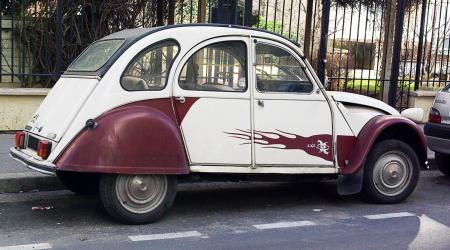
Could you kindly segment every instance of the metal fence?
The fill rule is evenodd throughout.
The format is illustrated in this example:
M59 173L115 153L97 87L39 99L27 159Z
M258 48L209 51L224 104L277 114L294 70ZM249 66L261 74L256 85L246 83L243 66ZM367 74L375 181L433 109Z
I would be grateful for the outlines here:
M376 97L383 98L383 84L389 83L390 79L383 77L387 65L383 58L383 42L385 23L385 6L377 4L370 6L363 6L361 3L356 6L332 6L330 16L329 39L328 43L329 47L327 57L327 75L331 82L331 89L336 90L353 92Z
M151 1L147 0L135 1L114 0L104 1L75 0L71 1L63 0L0 0L1 13L0 17L1 29L0 37L1 43L0 51L1 83L10 82L18 83L23 87L39 86L44 87L51 87L70 63L82 50L95 40L114 32L125 29L141 27L152 27L170 24L185 23L208 22L211 18L211 10L215 0L163 0Z
M292 40L305 44L305 55L317 49L316 40L320 27L320 1L306 0L183 0L105 0L101 1L83 0L0 0L1 13L0 17L1 29L0 39L2 43L0 50L1 83L14 82L23 87L39 86L44 87L51 87L74 58L87 46L94 41L113 32L124 29L140 27L152 27L173 24L217 22L224 22L250 26L268 30L282 34Z
M402 109L408 107L410 92L418 89L437 90L445 86L448 79L448 65L450 37L450 13L448 13L449 2L441 0L429 0L411 1L401 0L393 3L375 4L367 6L362 5L342 7L332 6L331 11L327 71L327 75L331 80L333 89L359 93L385 100L388 99L389 86L394 95L396 108ZM394 83L398 86L393 88Z
M1 45L0 50L1 81L0 86L7 82L15 82L22 87L51 87L71 61L90 43L110 33L127 28L150 27L181 23L224 22L256 27L272 31L299 42L305 55L317 70L320 78L329 77L331 84L330 89L358 93L384 100L401 109L408 106L410 92L419 89L438 89L444 87L448 79L450 48L450 17L448 0L366 0L362 1L328 0L136 0L105 0L101 1L83 0L0 0Z

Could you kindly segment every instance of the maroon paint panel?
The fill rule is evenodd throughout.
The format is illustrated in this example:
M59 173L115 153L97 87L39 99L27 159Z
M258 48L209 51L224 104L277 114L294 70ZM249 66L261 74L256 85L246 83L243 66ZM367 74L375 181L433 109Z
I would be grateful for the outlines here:
M266 145L262 148L274 148L286 150L293 149L302 150L308 154L324 159L328 161L333 161L332 144L332 136L328 134L312 135L314 136L306 137L278 130L281 133L256 131L254 133L254 140L255 144ZM251 131L247 130L238 130L238 132L224 132L231 136L240 139L246 140L246 143L251 143Z
M408 119L400 116L384 115L380 116L377 116L373 118L363 127L358 136L354 147L350 155L349 160L347 165L341 165L341 174L352 174L356 172L363 167L367 156L370 150L378 137L383 131L391 126L400 124L407 126L413 130L415 134L410 136L418 136L420 143L421 152L419 156L419 159L426 157L427 149L426 143L426 139L421 129L415 123Z
M201 98L195 97L187 97L186 96L184 104L174 98L174 100L173 100L177 116L178 124L180 126L185 117L188 112L192 106L196 101L200 99Z
M171 98L164 98L135 102L111 110L96 119L97 127L93 129L83 129L56 160L56 165L59 170L87 172L131 174L185 174L189 173L188 163L180 131L177 125Z
M309 137L305 137L298 135L277 130L282 133L266 132L256 131L254 134L254 138L255 144L266 145L262 148L274 148L286 150L290 150L295 149L304 151L308 154L314 156L319 157L328 161L333 161L332 148L332 136L329 134L314 135ZM338 135L337 138L338 162L340 166L343 166L351 151L356 141L355 136L344 136ZM251 131L237 129L238 132L224 132L232 137L245 140L245 144L251 143Z
M348 160L354 147L356 143L357 139L355 136L346 136L338 135L337 138L337 156L338 166L342 168L344 165L345 167L345 161Z

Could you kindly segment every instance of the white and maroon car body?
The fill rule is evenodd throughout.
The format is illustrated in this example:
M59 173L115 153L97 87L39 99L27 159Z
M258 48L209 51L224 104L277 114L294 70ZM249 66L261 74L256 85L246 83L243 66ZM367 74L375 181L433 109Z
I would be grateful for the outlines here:
M94 71L68 70L60 78L24 130L18 134L16 147L11 149L11 155L32 168L45 173L73 172L130 175L185 175L197 173L260 174L322 174L340 176L339 187L340 193L355 193L361 190L363 178L362 172L368 156L376 143L384 139L395 139L403 142L411 148L422 166L426 165L426 145L424 135L414 122L401 116L395 109L376 99L349 93L325 91L309 64L300 54L298 45L275 34L253 29L223 25L180 25L157 28L125 30L108 36L99 41L122 40L121 45L102 67ZM181 88L180 79L184 66L194 53L210 45L233 40L245 45L245 76L240 75L239 84L245 81L246 86L238 91L210 91ZM310 84L308 91L298 92L293 91L275 92L257 90L256 44L266 44L285 51L300 64ZM149 47L162 41L170 41L176 44L177 49L167 70L166 84L159 90L127 91L121 83L121 78L132 60Z

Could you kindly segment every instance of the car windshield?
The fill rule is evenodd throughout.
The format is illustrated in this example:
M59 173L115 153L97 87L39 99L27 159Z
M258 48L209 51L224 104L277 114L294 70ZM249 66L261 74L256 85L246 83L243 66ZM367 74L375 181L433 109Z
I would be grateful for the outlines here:
M112 40L101 40L93 43L69 66L68 71L96 71L100 69L108 60L119 48L123 44L124 40L122 39L116 39Z

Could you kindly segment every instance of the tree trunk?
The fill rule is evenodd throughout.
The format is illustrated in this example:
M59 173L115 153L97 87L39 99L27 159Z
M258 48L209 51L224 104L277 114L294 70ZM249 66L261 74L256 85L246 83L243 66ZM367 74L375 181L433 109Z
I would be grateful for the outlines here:
M169 25L174 24L175 18L175 0L169 0L168 13L168 23Z
M396 14L396 0L389 0L385 7L385 16L383 22L385 24L384 29L383 47L383 51L381 63L381 70L382 88L383 86L382 93L382 100L387 103L388 101L389 90L390 80L392 65L392 57L394 41Z
M198 18L197 22L200 23L205 23L206 19L206 0L199 0L198 3Z
M163 0L157 0L157 26L163 26L164 24L164 15L165 9L164 11L165 6L164 5L165 1Z
M311 59L310 56L310 51L312 36L311 37L312 31L313 9L314 2L313 1L313 0L308 0L307 2L306 21L305 28L304 47L304 56L307 58Z

